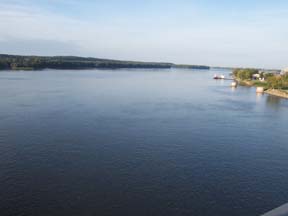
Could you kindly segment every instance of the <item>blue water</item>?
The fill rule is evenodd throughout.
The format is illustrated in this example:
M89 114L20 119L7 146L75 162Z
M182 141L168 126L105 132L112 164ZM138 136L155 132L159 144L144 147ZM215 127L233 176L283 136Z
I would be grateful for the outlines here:
M222 73L229 74L230 71L216 71L174 70L105 70L59 71L54 70L27 72L0 72L0 216L21 215L85 215L146 215L241 216L256 216L288 202L288 100L266 95L256 95L254 88L240 87L233 89L229 87L230 81L217 81L212 79L214 73Z

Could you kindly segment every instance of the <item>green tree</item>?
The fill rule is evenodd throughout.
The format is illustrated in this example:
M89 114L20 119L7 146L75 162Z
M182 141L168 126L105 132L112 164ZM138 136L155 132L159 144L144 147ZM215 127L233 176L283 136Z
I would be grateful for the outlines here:
M259 73L260 72L256 69L236 69L233 71L233 75L238 78L242 80L248 80L252 79L254 73L255 74Z
M267 83L269 88L276 89L282 89L283 87L283 78L280 76L273 75L275 76L271 76L267 78Z

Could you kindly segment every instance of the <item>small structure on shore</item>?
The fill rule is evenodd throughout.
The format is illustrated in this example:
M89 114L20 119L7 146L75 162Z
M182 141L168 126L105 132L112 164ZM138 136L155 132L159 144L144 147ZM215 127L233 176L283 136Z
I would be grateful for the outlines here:
M252 79L254 80L258 80L262 82L266 81L265 80L263 71L262 73L257 73L252 75Z
M287 74L288 74L288 68L286 68L282 70L281 73L282 75Z
M237 87L238 83L234 81L235 82L232 82L230 86L234 88L236 88Z
M259 80L260 78L260 74L258 72L257 74L253 74L252 77L254 80Z
M256 89L256 93L263 94L264 92L264 87L257 87Z

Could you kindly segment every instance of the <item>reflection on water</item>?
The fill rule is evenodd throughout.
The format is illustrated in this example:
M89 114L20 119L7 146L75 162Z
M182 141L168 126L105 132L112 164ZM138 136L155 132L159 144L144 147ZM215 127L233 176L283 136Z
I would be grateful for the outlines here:
M255 92L256 97L256 101L257 103L261 103L263 101L263 97L265 97L264 93L260 93L256 92L256 91L255 89L256 94Z
M256 95L260 97L261 97L265 94L264 93L256 92Z
M266 98L266 104L271 107L275 109L278 109L281 105L281 101L286 100L281 98L282 97L277 97L272 95L268 95Z
M237 88L238 87L231 86L231 92L235 92Z

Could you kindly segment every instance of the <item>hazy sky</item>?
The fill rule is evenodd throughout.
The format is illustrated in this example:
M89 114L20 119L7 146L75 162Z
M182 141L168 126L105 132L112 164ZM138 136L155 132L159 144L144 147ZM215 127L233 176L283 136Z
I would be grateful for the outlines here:
M162 0L0 0L0 53L19 54L56 55L72 55L129 60L158 61L193 64L200 64L220 66L248 66L276 68L288 67L288 0Z

